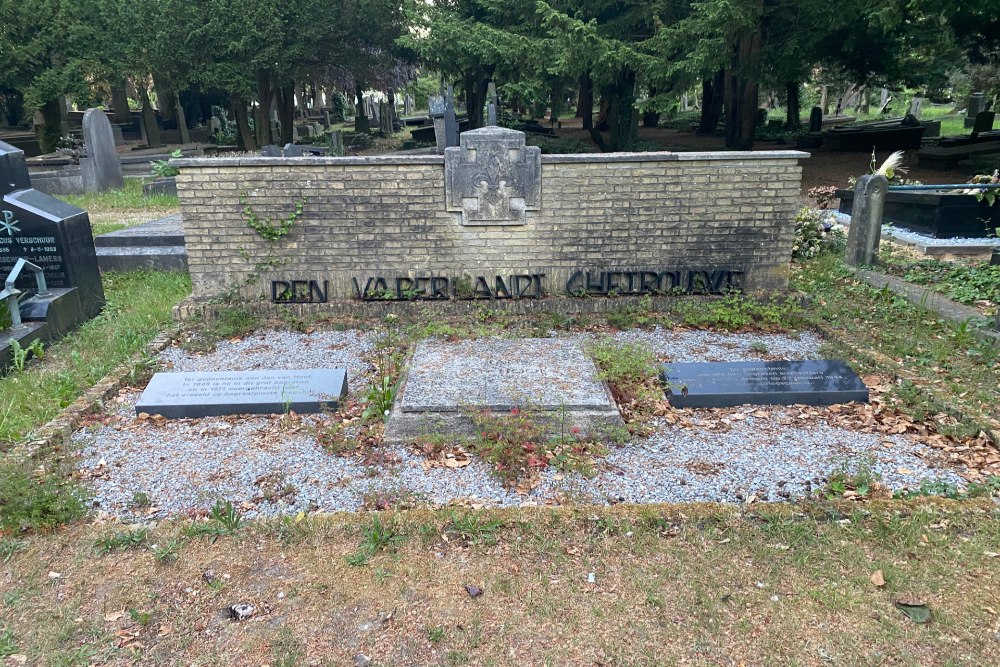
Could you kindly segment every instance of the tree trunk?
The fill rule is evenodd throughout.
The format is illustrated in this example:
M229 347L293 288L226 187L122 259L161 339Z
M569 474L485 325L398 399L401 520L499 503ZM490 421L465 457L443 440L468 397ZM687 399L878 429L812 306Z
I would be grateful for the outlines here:
M786 121L785 125L787 129L797 129L801 128L800 85L797 81L790 81L785 84L786 90Z
M231 106L236 122L238 130L238 140L240 147L247 151L256 151L258 147L255 141L254 133L250 130L249 117L247 109L247 102L240 96L233 95L231 99Z
M142 118L146 131L147 147L157 147L162 145L160 134L160 130L157 122L156 115L149 97L147 88L143 85L139 85L138 89L142 106Z
M702 83L703 88L700 123L697 132L699 134L711 134L716 131L723 109L725 83L726 79L726 71L723 69L718 71L713 79L704 79Z
M395 92L391 87L387 92L388 109L389 117L389 128L395 133L395 124L397 119L396 110Z
M748 77L738 76L729 71L727 76L725 108L726 116L726 147L735 150L752 150L757 120L757 110L759 106L759 82ZM739 64L748 65L755 62L759 57L762 35L760 26L753 32L742 35L737 43L734 55L733 70L740 71Z
M364 93L364 88L361 82L355 82L355 89L356 100L355 111L355 132L367 134L370 133L370 125L365 111L363 95Z
M118 86L111 86L112 105L114 109L114 123L125 124L131 123L131 118L125 84Z
M167 84L165 79L159 76L154 73L153 77L155 90L157 95L157 106L160 112L160 116L165 128L173 128L176 120L174 110L174 90Z
M280 87L277 91L278 112L280 128L280 142L282 145L290 143L294 143L294 124L296 112L295 97L295 83Z
M254 111L254 127L256 144L260 147L271 144L274 140L271 135L270 114L270 109L272 94L272 89L268 72L258 69L257 76L257 92L258 104Z
M582 117L583 129L590 130L593 128L593 82L590 76L589 71L580 76L580 94L578 104L578 115Z
M599 131L606 131L609 129L610 103L609 97L610 93L610 88L607 86L602 87L599 103L599 108L598 117L592 129Z
M465 89L466 106L470 129L476 129L484 126L483 108L485 104L486 90L487 85L485 71L480 66L474 69L466 71L464 79Z
M627 151L633 146L637 138L639 112L635 107L635 73L630 70L623 70L615 82L602 88L602 109L607 103L607 128L610 135L607 144L596 127L590 131L591 137L602 152L609 152Z
M43 122L37 129L37 135L42 153L49 153L55 150L62 134L62 114L61 103L59 99L55 99L45 103L40 110Z
M661 113L650 110L643 114L642 119L643 127L648 128L654 128L658 126ZM656 88L651 88L649 91L649 97L654 98L657 94Z

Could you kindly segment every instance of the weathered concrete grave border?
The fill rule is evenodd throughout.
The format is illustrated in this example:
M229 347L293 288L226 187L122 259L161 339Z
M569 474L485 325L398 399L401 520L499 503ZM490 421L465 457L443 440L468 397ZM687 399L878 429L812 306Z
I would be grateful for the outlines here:
M625 424L607 385L598 378L598 369L579 344L573 340L518 338L449 342L430 339L418 343L409 359L385 432L386 443L407 443L423 436L441 435L467 437L475 434L472 413L487 410L500 417L517 409L539 423L549 437L573 432L601 439Z

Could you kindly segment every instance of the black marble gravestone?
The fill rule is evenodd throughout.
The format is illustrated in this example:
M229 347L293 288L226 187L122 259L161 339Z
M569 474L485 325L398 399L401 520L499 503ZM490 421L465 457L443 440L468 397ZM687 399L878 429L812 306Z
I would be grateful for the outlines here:
M829 405L854 401L867 402L869 398L868 389L854 371L842 361L817 360L813 361L689 362L666 364L662 373L672 405L681 408L729 407L746 404L769 405Z
M0 256L0 276L6 277L20 256L42 268L49 288L77 288L83 314L89 319L101 311L105 301L88 213L31 187L23 152L0 140ZM16 285L19 289L34 290L35 282L30 272L23 272Z
M346 371L342 369L308 369L304 370L156 373L145 389L135 407L136 413L156 414L169 418L192 418L241 414L281 414L288 411L300 413L318 412L335 405L348 391Z

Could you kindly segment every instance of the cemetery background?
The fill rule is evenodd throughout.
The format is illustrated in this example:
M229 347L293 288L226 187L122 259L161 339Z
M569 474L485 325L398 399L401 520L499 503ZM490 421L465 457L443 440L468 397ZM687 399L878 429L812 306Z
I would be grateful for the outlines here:
M931 664L955 658L955 641L968 658L988 661L995 650L991 592L972 583L990 571L998 550L994 505L969 498L994 495L997 364L996 349L980 340L968 319L953 323L861 281L843 269L834 238L832 253L818 242L792 266L791 287L811 297L805 304L737 300L619 299L587 313L544 312L523 316L471 307L449 319L430 309L399 325L396 348L402 350L433 334L447 350L481 349L493 339L589 346L607 336L618 345L645 345L658 360L848 357L872 389L872 406L848 408L735 408L704 412L670 409L657 400L620 401L635 432L626 446L569 442L568 458L542 466L526 455L516 481L482 453L429 437L416 448L373 447L381 437L379 421L360 418L385 374L377 369L385 335L369 332L379 320L317 316L304 306L276 308L270 321L245 304L225 304L191 329L172 330L167 310L192 289L184 275L157 272L105 273L106 312L0 384L0 432L19 443L0 467L4 603L0 611L0 657L119 663L164 662L214 652L223 660L264 659L279 665L338 660L463 664L476 661L651 662L663 655L699 662L722 635L731 637L712 657L763 655L859 663L858 636L883 653ZM212 419L179 424L133 415L135 402L151 371L327 365L347 366L355 384L341 414ZM914 262L910 251L885 244L881 263L897 276L934 281L935 287L990 314L997 304L983 263ZM645 127L637 138L663 146L718 147L729 139ZM562 129L535 141L550 150L593 146L593 138L564 113ZM132 179L129 190L76 200L148 216ZM840 172L804 169L805 185L843 184L845 175L864 171L867 155L851 154ZM42 528L74 519L83 509L72 493L85 488L95 521L28 538L18 522ZM622 501L727 500L732 506L622 506ZM246 623L228 619L228 609L239 602L254 609ZM381 509L377 514L326 516L318 509ZM853 620L819 636L811 630L848 615ZM787 441L788 460L775 461L768 446ZM935 623L923 627L908 620L929 607ZM450 500L453 506L430 511L401 509ZM787 506L764 501L807 496L812 499ZM928 494L962 498L961 504L926 500ZM911 499L882 504L890 488ZM463 361L482 374L476 353ZM562 502L561 512L530 504ZM82 394L66 413L40 426ZM108 225L128 225L114 212ZM90 590L99 574L107 588ZM172 213L175 199L158 199ZM522 508L482 510L492 504Z

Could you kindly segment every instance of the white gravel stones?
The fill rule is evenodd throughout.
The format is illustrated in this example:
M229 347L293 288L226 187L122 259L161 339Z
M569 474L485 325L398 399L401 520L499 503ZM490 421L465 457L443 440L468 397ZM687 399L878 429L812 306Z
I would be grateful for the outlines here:
M822 342L819 337L811 333L803 333L792 336L786 334L742 333L737 334L699 330L668 331L658 326L649 330L629 330L615 333L612 338L621 343L639 343L647 345L660 361L679 361L692 362L768 360L772 359L791 360L819 359L818 351Z
M79 469L90 484L96 508L126 519L150 519L208 509L219 499L230 500L250 517L319 510L357 510L373 492L404 493L434 504L461 502L505 506L552 501L633 502L712 501L743 502L755 495L759 500L801 497L809 487L818 491L832 471L865 468L877 473L888 487L918 486L922 480L941 480L962 488L963 482L953 471L931 467L920 455L932 451L911 437L870 435L832 426L819 418L797 419L790 408L691 411L690 425L683 427L660 421L651 437L612 449L592 480L547 469L531 496L521 496L502 487L485 464L474 457L470 465L456 469L429 466L423 456L402 447L384 447L378 462L332 455L319 446L311 429L319 418L285 419L279 416L233 417L167 421L135 419L133 410L139 391L122 392L99 424L78 430L71 438L80 450ZM201 356L170 348L161 358L174 371L293 369L334 366L347 369L353 393L363 390L371 371L372 335L358 331L300 333L263 331L237 341L221 342L215 351ZM615 333L615 340L646 343L661 360L737 360L758 358L815 359L821 342L815 335L740 334L654 329ZM459 361L442 356L435 361L452 374L454 385L430 387L454 398L481 392L481 372L499 366L518 368L518 359L538 353L531 342L481 340L462 343L470 352ZM553 396L582 401L595 388L573 374L533 379L552 384ZM547 351L562 362L593 364L578 351L590 336L571 334L548 342ZM146 493L155 511L131 508L136 493ZM428 340L428 350L445 350Z
M159 355L164 371L183 372L239 371L258 370L294 370L314 368L346 368L350 392L355 392L367 385L365 376L373 369L367 358L374 348L375 339L371 334L354 330L340 331L318 331L308 334L277 330L262 330L241 339L220 341L212 352L201 354L192 354L180 348L169 348Z

